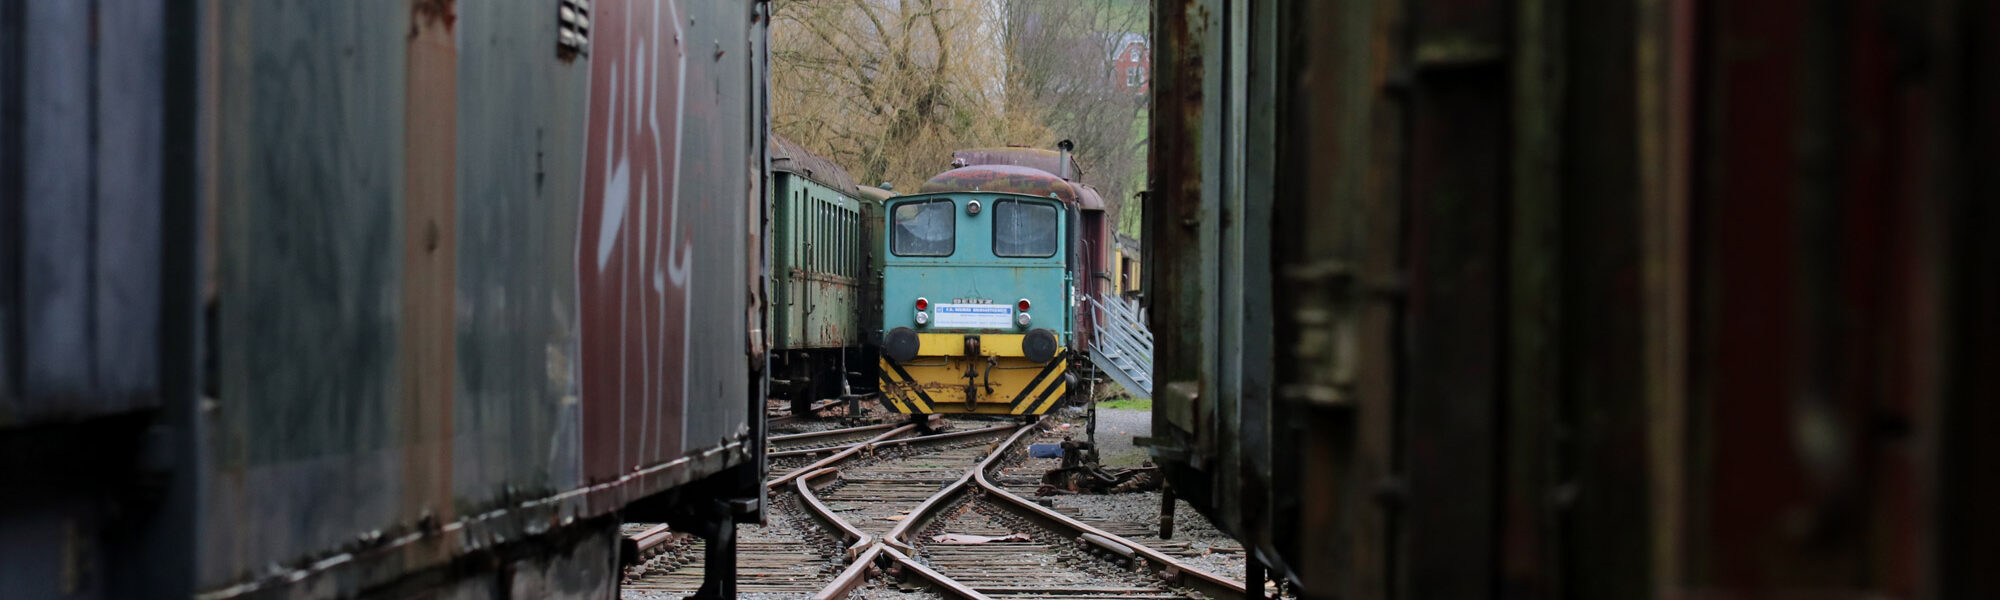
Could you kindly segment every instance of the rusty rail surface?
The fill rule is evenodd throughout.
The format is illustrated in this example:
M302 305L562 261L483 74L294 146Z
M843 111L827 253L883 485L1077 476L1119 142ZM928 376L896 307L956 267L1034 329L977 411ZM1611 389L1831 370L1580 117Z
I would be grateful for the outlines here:
M671 531L665 524L658 525L636 534L625 537L621 543L621 558L624 564L636 564L650 558L651 551L661 544L674 538L675 532Z
M906 573L914 574L930 582L940 593L950 595L965 600L991 600L991 598L940 573L914 560L908 555L885 544L878 544L877 547L892 558Z
M882 554L884 546L877 544L872 544L849 564L847 568L830 583L812 596L810 600L841 600L863 585L876 568L874 564Z
M820 431L770 436L768 440L773 443L798 441L821 437L830 437L872 430L885 430L897 426L893 424L878 424L863 426L835 429Z
M989 456L960 479L947 486L921 504L891 530L880 543L901 555L914 554L914 544L906 538L911 532L920 531L932 521L943 516L938 510L965 494L978 494L997 505L1033 520L1054 531L1064 532L1067 537L1147 563L1148 570L1167 582L1190 587L1212 598L1242 598L1247 591L1244 583L1210 573L1178 560L1155 549L1083 523L1021 497L989 481L986 475L1026 440L1035 427L1031 425L1023 428L995 449Z
M882 434L863 442L849 446L832 455L798 469L794 470L787 474L767 481L765 485L769 488L777 488L803 475L831 465L855 454L874 443L897 436L915 429L915 424L906 424L894 428Z
M897 523L884 538L882 542L907 554L914 552L914 546L904 538L908 533L920 530L933 519L942 516L936 512L969 488L975 486L975 475L984 472L989 466L997 463L997 459L1016 446L1041 423L1037 422L1023 427L999 446L983 460L959 479L941 489L910 512L910 516Z
M773 436L769 438L768 458L776 458L813 455L840 451L847 447L867 442L864 440L857 440L842 444L838 443L822 446L778 449L779 444L810 444L823 439L844 437L866 432L888 430L897 426L893 424L879 424L822 431Z
M796 479L797 489L817 518L829 523L849 539L858 539L848 547L847 554L853 562L831 583L813 596L811 600L840 600L865 583L867 577L879 571L878 562L889 561L897 572L916 576L930 582L939 593L965 600L991 600L990 598L915 561L904 552L870 536L838 516L817 497L816 490L820 487L810 483L831 476L838 476L837 468L826 467L812 470ZM958 432L892 440L868 444L871 448L943 441L993 433L1016 428L1011 424ZM929 511L939 499L964 486L970 478L968 473L912 510L909 517L900 522L890 533L889 539L893 539L913 521ZM1016 432L998 447L1004 449L1014 447L1014 442L1040 425L1038 421L1017 427ZM994 461L990 455L972 470L977 471Z
M1185 585L1214 598L1230 598L1243 597L1247 591L1244 583L1204 571L1150 547L1094 527L1021 497L988 480L986 474L1015 444L1011 443L1002 446L973 472L972 477L980 490L988 499L1055 530L1068 532L1072 537L1120 554L1133 554L1149 563L1150 570L1168 582Z
M874 543L873 537L840 517L817 496L817 490L838 480L841 472L837 467L826 467L814 471L794 480L797 491L806 504L810 514L825 525L841 533L846 544L845 555L848 561L853 561ZM823 484L816 484L814 480L833 479Z
M941 592L966 600L989 600L991 599L916 562L903 553L885 546L877 539L840 517L818 497L817 490L837 481L841 471L836 467L824 466L852 456L862 449L947 441L1004 431L1015 427L1010 424L928 436L883 440L886 434L868 442L854 445L839 455L799 470L790 478L812 517L842 535L850 565L822 590L812 596L812 600L837 600L844 598L865 583L868 577L881 571L875 563L888 559L900 573L913 574L928 581ZM1033 430L1035 424L1021 426L1011 439L1018 439L1023 433ZM913 516L938 496L934 496L912 512ZM962 477L952 485L961 485L967 480ZM980 465L991 462L991 456Z
M865 583L868 577L881 572L882 567L900 564L908 559L899 554L884 555L879 540L838 516L818 495L817 491L838 481L842 471L833 465L863 452L888 447L947 442L1013 430L1015 425L1004 425L925 436L898 438L914 430L914 424L897 426L883 425L786 436L793 440L855 432L859 430L886 430L871 439L843 447L834 455L767 482L767 486L775 490L788 483L794 486L808 515L842 539L844 557L850 564L846 569L813 597L826 600L842 598ZM621 544L622 555L628 564L642 562L653 554L656 547L680 535L661 525L626 537ZM899 573L912 573L930 580L936 573L912 563L899 568ZM948 592L964 587L953 582L932 580L939 589ZM984 596L963 596L963 598L985 600Z

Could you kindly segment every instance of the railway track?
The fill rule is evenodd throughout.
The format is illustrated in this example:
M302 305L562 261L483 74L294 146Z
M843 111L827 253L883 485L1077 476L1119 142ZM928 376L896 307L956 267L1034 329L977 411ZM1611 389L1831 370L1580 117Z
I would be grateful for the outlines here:
M778 597L808 597L823 587L843 570L845 563L838 541L798 509L796 496L773 494L768 522L761 527L738 527L738 593ZM650 556L645 562L627 569L622 593L625 598L679 600L695 593L702 584L705 544L700 538L686 535L670 535L643 549Z
M995 484L989 477L1025 448L1038 426L1003 424L938 435L916 436L913 425L869 430L874 436L846 445L824 444L825 457L772 475L770 524L739 528L738 592L769 597L835 600L861 594L871 598L903 595L898 588L885 587L882 576L929 589L925 594L964 600L1119 598L1129 600L1243 597L1242 583L1198 571L1168 555L1036 504ZM627 571L627 598L673 598L693 593L700 586L700 540L655 529L634 528L628 550L644 560ZM950 535L1008 538L1000 541L942 537ZM821 437L851 440L863 431Z
M1017 597L1022 598L1233 598L1245 596L1243 583L1196 569L1170 555L1054 511L995 483L994 475L1032 441L1035 428L1025 428L1009 438L959 482L945 488L891 532L884 543L907 551L975 594L963 598ZM938 537L952 534L990 537L1004 529L1003 535L1026 534L1026 540L962 544ZM1038 580L1017 572L998 579L990 574L1032 560L1042 574ZM1130 572L1131 576L1108 579L1108 573Z
M1175 530L1170 539L1160 538L1160 493L1156 491L1106 495L1081 494L1036 497L1043 473L1061 466L1061 458L1031 458L1024 452L1016 452L1003 459L991 478L997 484L1021 497L1033 498L1040 504L1084 523L1174 556L1210 572L1225 573L1243 573L1246 559L1241 544L1214 529L1185 503L1178 504ZM1061 443L1065 432L1042 429L1030 443Z
M1090 600L1096 599L1161 600L1203 597L1196 592L1169 585L1134 569L1133 561L1124 555L1070 539L1062 532L1043 528L989 501L973 500L954 507L948 517L928 527L919 538L917 558L948 577L985 596L996 599L1040 600L1045 599ZM931 542L939 536L952 535L1003 538L1028 533L1027 539L978 543Z
M862 415L847 415L848 401L841 399L832 399L815 402L809 410L810 417L790 413L788 401L771 401L777 404L767 403L767 426L776 431L786 431L813 426L819 418L832 415L859 418L865 416L876 402L874 393L862 394L855 406L860 406Z
M895 427L895 425L882 424L779 435L774 435L769 438L770 458L778 458L799 455L810 455L832 448L838 448L865 441Z

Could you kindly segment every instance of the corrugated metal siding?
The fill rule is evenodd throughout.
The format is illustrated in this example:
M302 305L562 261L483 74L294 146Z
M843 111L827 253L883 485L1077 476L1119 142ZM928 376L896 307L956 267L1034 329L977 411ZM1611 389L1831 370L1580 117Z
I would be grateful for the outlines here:
M773 226L775 293L774 313L775 350L854 347L864 339L859 304L863 285L875 285L867 275L867 242L863 239L861 201L790 171L775 172L778 214Z
M267 579L272 557L304 557L382 545L369 561L324 584L348 591L460 554L608 510L750 458L748 327L741 307L752 293L748 215L761 158L762 120L753 115L749 5L647 1L595 3L597 28L588 57L559 56L553 7L536 2L258 2L219 2L216 201L219 216L221 394L209 411L204 451L213 467L204 508L200 587L213 590Z
M1972 34L2000 13L1980 2L1547 2L1543 1L1285 2L1159 2L1145 277L1160 337L1153 451L1176 489L1265 560L1305 583L1304 597L1978 596L1994 587L1991 544L1980 545L1998 487L1972 465L1993 455L1993 436L1978 433L1995 410L1980 398L1994 333L1990 265L1993 174L1973 166L1993 143L1996 44ZM1257 387L1267 361L1274 386ZM1271 257L1256 255L1266 228Z
M746 7L698 3L601 4L594 19L602 25L593 33L591 129L617 133L587 139L579 262L582 335L579 373L583 383L586 478L600 482L747 434L745 403L709 404L715 398L745 398L747 332L742 318L712 318L740 314L749 292L745 236L748 205L736 191L748 192L755 139L745 137L751 127L748 58L740 45L723 46L723 40L748 40ZM691 340L712 340L715 346L694 347ZM744 340L741 348L721 340ZM682 415L677 423L661 415Z
M460 47L458 79L457 218L457 374L453 410L458 432L453 450L455 496L458 502L482 507L503 499L507 484L526 490L559 490L581 480L580 389L575 368L579 323L576 285L578 213L577 195L582 185L585 133L577 124L584 121L589 87L585 64L551 59L557 29L532 14L543 2L460 2L457 23Z
M0 231L7 238L0 303L0 340L4 340L4 365L0 365L0 426L80 420L158 405L159 252L162 245L159 204L164 32L159 24L163 6L159 0L106 0L102 2L34 2L10 4L0 25L0 106L7 113L0 116L0 195L8 198Z
M584 58L558 50L556 6L540 0L457 3L450 0L40 0L0 4L0 367L0 443L11 484L29 495L0 513L0 578L13 593L231 596L290 585L298 595L351 596L474 552L573 525L583 531L542 539L558 551L578 539L610 539L611 510L756 458L749 331L756 320L758 221L764 158L761 3L600 0L593 52ZM198 341L193 290L212 281L210 336ZM733 470L727 484L694 494L757 494L757 476ZM191 272L198 240L214 252L211 273ZM610 564L602 563L582 591L615 584ZM215 354L213 375L200 373L203 348ZM600 262L599 241L621 260Z
M221 219L218 241L220 396L209 414L206 462L214 469L204 510L200 586L221 587L260 572L273 556L306 556L336 548L360 533L418 521L425 509L446 513L448 505L402 507L399 498L413 491L404 476L414 449L405 446L397 365L403 279L406 39L413 28L408 3L395 0L338 3L248 0L221 5L218 114L216 179L213 194Z

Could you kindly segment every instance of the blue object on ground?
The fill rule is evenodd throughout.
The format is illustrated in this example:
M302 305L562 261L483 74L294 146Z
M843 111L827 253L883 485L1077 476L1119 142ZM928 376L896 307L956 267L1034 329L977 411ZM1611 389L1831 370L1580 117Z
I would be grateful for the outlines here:
M1063 454L1063 448L1058 444L1032 444L1030 447L1030 455L1034 458L1060 458Z

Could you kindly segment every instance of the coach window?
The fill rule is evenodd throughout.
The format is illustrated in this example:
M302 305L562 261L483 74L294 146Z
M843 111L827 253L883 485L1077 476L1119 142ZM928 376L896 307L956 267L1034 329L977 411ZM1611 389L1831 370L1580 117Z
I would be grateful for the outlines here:
M948 199L926 201L905 203L897 206L893 217L892 251L899 256L951 256L955 247L956 203Z
M1057 209L1052 205L1011 200L1000 200L995 202L992 210L994 231L993 236L993 248L995 255L1000 257L1045 258L1054 256L1057 252L1058 238L1057 232L1059 216Z

